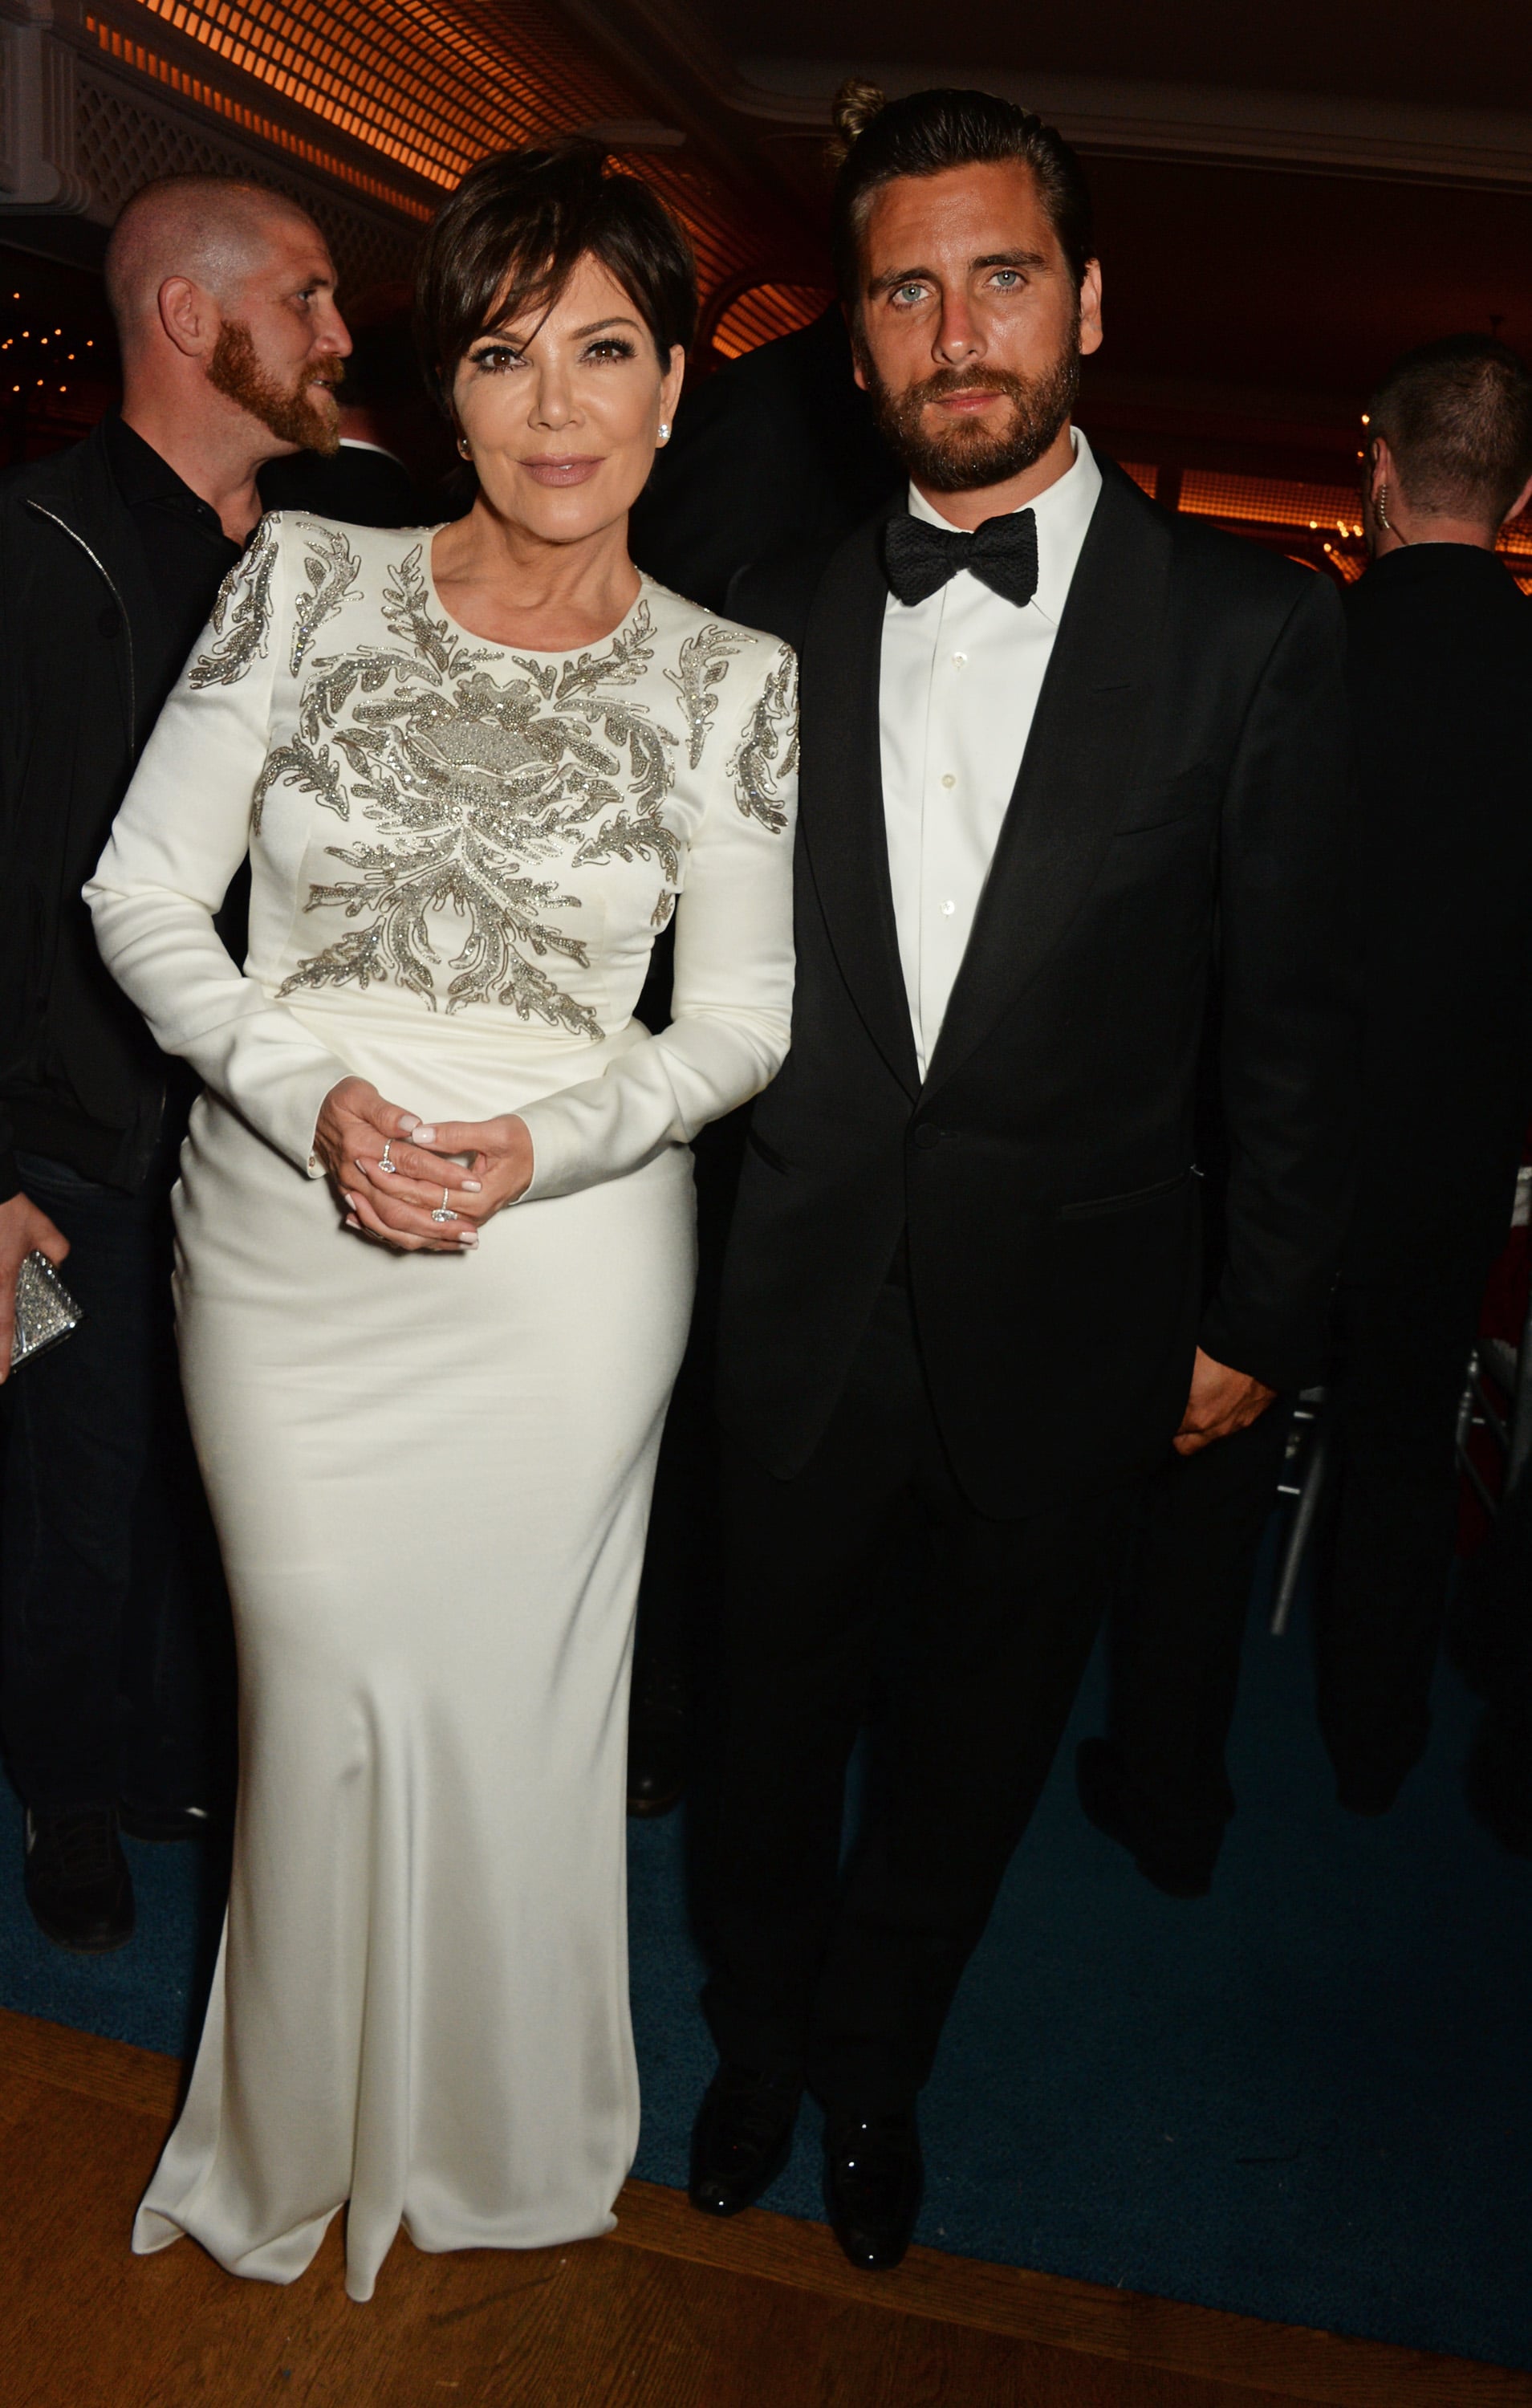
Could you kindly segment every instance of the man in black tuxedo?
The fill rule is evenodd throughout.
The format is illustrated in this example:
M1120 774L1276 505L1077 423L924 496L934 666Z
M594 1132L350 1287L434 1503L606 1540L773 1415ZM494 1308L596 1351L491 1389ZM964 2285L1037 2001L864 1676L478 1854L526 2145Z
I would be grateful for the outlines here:
M1345 739L1339 597L1327 583L1267 552L1159 511L1070 425L1080 354L1100 342L1100 280L1080 164L1052 128L989 94L933 92L894 102L848 86L834 229L861 378L911 480L909 509L884 512L840 546L808 595L741 588L742 615L773 618L802 652L802 766L794 1050L757 1108L725 1273L720 1349L729 1553L717 1766L707 1840L708 2013L722 2061L694 2135L693 2201L727 2214L762 2194L785 2160L805 2081L826 2106L826 2203L852 2263L895 2264L911 2235L922 2183L915 2110L955 1987L1043 1782L1084 1668L1137 1484L1174 1441L1216 1445L1318 1369L1344 1203L1346 1090L1353 1019L1341 943ZM1231 1154L1227 1268L1204 1306L1192 1124L1205 999L1216 966ZM883 1675L883 1757L852 1863L838 1874L844 1777L873 1660ZM868 1580L869 1557L895 1536L910 1578Z
M638 566L674 591L727 615L736 581L758 560L794 557L810 546L827 552L903 483L897 465L877 433L868 398L856 385L844 315L835 303L809 325L757 347L718 369L682 398L670 441L657 452L648 485L630 516L630 544ZM699 1132L693 1148L697 1198L698 1281L691 1338L671 1400L660 1454L637 1616L629 1725L628 1812L639 1817L665 1813L678 1804L692 1770L694 1665L707 1659L720 1587L714 1339L722 1256L737 1189L749 1106ZM651 1029L668 1018L673 928L657 942L637 1017Z

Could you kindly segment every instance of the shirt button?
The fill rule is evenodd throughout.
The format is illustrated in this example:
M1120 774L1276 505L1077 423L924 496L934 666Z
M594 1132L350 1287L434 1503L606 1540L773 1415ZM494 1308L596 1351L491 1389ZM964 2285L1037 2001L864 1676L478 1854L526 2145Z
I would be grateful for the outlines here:
M960 650L952 654L952 658L953 666L961 667L966 664L967 655Z
M952 789L956 782L954 773L943 773L940 782L943 788L949 790Z
M941 916L952 916L955 910L955 903L952 900L944 900L940 906Z

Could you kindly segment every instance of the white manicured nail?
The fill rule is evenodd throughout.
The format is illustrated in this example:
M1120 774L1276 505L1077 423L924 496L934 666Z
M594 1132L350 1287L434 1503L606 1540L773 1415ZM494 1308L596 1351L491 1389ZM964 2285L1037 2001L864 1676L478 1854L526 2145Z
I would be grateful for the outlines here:
M430 1145L435 1140L437 1132L435 1126L417 1123L413 1123L411 1132L414 1140L418 1144Z

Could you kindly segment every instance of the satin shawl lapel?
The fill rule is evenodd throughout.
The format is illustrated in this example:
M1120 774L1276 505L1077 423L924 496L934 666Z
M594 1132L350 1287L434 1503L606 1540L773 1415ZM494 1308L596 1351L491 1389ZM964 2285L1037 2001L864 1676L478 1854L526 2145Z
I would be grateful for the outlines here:
M919 1093L919 1070L900 958L890 881L881 769L880 667L887 589L880 563L879 539L884 512L852 537L834 555L819 586L808 623L801 665L802 754L799 822L813 879L841 974L874 1042L912 1098Z
M1070 587L1009 810L928 1073L927 1095L953 1073L1043 968L1090 892L1130 785L1152 693L1168 585L1170 529L1125 477L1103 462L1104 484Z

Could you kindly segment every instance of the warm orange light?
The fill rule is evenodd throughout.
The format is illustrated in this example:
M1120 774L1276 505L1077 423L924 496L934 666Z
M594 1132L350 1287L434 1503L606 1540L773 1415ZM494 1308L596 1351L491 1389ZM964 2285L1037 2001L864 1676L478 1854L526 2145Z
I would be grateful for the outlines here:
M731 360L770 339L809 324L823 309L831 296L827 288L763 284L749 288L730 303L711 335L712 348Z
M140 0L145 10L190 41L386 162L440 190L452 188L478 158L554 130L611 122L631 115L631 96L548 11L530 17L493 0L326 0L322 10L295 0ZM260 116L212 80L203 81L89 15L85 26L103 50L268 141L416 217L429 217L431 205L281 122ZM667 155L641 155L633 165L674 208L694 242L705 290L738 276L758 254L757 240L719 201L699 169Z
M1183 513L1310 532L1333 523L1343 531L1353 522L1354 505L1348 488L1190 469L1182 478L1179 507Z

